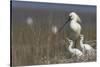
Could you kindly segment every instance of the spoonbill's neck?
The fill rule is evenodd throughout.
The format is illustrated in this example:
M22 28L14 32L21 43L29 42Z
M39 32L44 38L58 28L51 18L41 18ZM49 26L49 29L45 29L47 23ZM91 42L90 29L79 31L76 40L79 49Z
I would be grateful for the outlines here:
M80 45L83 44L83 40L80 40Z
M77 19L72 19L72 21L76 23L77 21Z
M81 38L80 41L80 45L83 46L83 40L85 39Z

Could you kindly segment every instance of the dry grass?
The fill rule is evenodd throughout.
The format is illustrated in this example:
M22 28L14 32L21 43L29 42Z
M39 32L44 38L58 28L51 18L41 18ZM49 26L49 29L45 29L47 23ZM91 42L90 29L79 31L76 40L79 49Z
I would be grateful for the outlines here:
M17 35L15 34L17 33L13 34L17 36L14 36L13 35L12 47L12 51L13 65L30 65L45 64L50 64L65 63L80 62L90 61L94 61L97 59L88 59L88 57L85 57L84 60L79 60L75 59L75 56L73 60L73 56L72 58L71 55L68 51L66 47L68 47L68 46L62 37L61 38L57 35L54 34L50 32L47 32L48 34L43 33L39 32L36 34L36 32L32 32L30 29L30 32L28 28L27 30L21 31L20 32L18 31ZM97 44L94 41L95 45ZM97 57L95 56L91 58ZM20 30L21 29L16 29L19 30Z

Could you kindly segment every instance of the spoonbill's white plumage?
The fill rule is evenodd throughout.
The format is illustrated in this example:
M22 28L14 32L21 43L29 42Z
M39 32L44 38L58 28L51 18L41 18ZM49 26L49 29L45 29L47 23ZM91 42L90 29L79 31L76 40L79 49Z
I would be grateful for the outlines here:
M68 28L68 33L67 33L69 38L73 40L75 40L80 36L81 30L81 25L77 22L80 22L80 18L79 17L75 12L71 12L69 15L70 20L68 21L67 30Z
M72 49L73 43L73 41L69 39L66 40L68 40L70 45L69 45L68 49L72 54L78 58L81 58L79 57L83 56L83 54L79 49L73 48Z
M69 15L69 20L67 22L67 34L69 39L73 40L75 44L74 44L76 48L76 42L80 35L81 31L81 25L78 23L82 21L81 20L79 16L77 16L79 15L74 12L71 12Z
M74 41L74 44L76 48L76 43L80 35L81 31L81 25L79 24L81 21L80 17L78 16L79 15L74 12L71 12L69 15L69 17L65 24L58 30L61 31L67 23L66 29L67 27L67 34L68 38Z
M80 45L82 49L82 50L85 54L86 51L88 54L93 54L95 50L93 49L94 48L89 45L90 44L85 44L83 43L84 39L84 36L82 35L80 35Z

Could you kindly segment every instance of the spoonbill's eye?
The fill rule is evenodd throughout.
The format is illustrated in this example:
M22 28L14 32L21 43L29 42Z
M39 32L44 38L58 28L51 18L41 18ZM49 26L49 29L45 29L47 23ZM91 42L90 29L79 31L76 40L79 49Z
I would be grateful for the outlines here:
M72 15L69 15L69 17L72 17Z
M68 16L71 18L69 19L73 19L73 16L72 15Z

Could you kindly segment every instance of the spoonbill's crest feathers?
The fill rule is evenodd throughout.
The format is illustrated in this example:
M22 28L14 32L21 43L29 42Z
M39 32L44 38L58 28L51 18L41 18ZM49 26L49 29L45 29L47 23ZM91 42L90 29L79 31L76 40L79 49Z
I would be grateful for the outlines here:
M72 20L76 20L77 22L81 22L81 20L79 16L77 16L79 15L74 12L71 12L69 15L70 19Z

